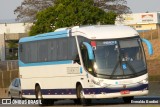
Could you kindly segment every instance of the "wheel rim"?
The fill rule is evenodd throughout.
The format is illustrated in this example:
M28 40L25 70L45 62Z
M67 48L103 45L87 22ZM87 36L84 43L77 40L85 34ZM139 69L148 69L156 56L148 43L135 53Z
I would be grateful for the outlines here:
M38 99L42 99L42 96L40 90L38 93Z
M84 91L82 89L80 93L80 98L82 98L83 100L84 96Z

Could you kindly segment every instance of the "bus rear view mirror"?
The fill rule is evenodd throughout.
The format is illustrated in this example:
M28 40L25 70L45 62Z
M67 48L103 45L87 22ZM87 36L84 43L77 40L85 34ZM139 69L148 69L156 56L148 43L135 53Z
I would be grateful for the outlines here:
M94 56L92 47L89 43L85 42L83 42L83 46L84 44L87 49L88 55L90 60L94 60Z
M147 45L148 49L149 56L150 55L154 54L153 53L153 50L152 45L148 40L143 38L142 41L143 42Z

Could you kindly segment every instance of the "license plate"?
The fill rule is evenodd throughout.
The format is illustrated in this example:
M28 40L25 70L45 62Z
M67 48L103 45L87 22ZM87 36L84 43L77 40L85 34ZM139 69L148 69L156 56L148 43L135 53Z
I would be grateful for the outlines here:
M124 90L119 93L123 94L129 94L131 92L128 90Z

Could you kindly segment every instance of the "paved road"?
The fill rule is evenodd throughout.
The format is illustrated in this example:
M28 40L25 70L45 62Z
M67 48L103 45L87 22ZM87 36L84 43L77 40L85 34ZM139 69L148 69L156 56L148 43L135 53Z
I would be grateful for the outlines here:
M89 107L131 107L129 106L134 107L160 107L160 104L124 104L122 99L106 99L104 100L93 100L93 102L91 106L86 106ZM75 105L72 100L61 100L63 101L58 101L54 104L56 105L50 106L48 107L83 107L80 105ZM25 107L27 106L34 107L36 107L34 106L39 107L39 105L7 105L9 107L14 107L12 106L17 107L17 106L20 107ZM1 105L0 106L1 107L6 107L6 105Z
M149 82L149 96L160 96L160 81L158 82Z
M158 102L159 104L136 104L138 103L134 104L124 104L122 99L121 98L115 99L109 99L97 100L93 100L92 102L92 106L95 107L129 107L127 106L136 107L160 107L160 86L160 82L150 82L149 87L149 89L150 91L148 96L144 96L136 97L135 100L137 100L137 98L144 98L142 99L149 98L158 98ZM56 101L54 107L83 107L79 105L75 105L73 101L71 100L59 100L61 101ZM19 107L26 107L26 105L19 105ZM30 105L30 107L38 106L37 107L40 105ZM15 106L15 107L18 105L7 105L10 106ZM5 107L4 105L0 105L0 107ZM145 99L144 101L146 101Z

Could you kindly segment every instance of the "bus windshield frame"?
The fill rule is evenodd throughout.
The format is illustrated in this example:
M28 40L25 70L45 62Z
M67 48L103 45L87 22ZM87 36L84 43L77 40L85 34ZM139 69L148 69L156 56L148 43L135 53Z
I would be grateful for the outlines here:
M142 44L141 40L139 37L135 37L133 38L128 38L109 40L96 40L96 46L93 47L94 55L95 55L95 59L93 63L93 68L97 77L115 79L123 79L136 77L147 73L147 68L144 50Z

